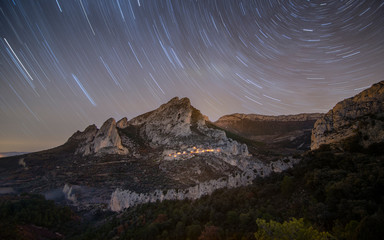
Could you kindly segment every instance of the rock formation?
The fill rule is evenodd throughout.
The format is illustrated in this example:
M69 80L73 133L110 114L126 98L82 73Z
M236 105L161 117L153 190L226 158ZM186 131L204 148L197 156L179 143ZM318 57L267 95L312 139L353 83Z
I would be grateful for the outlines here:
M70 138L74 139L81 140L81 146L76 150L76 154L81 154L84 156L95 154L99 155L106 154L117 154L124 155L128 153L128 150L122 145L120 136L117 130L116 122L112 117L105 122L99 130L98 130L94 124L86 128L84 132L77 132Z
M80 154L84 156L95 155L113 154L139 156L138 151L138 145L143 144L155 149L160 148L172 149L180 150L181 146L188 147L199 146L204 148L211 147L219 147L225 153L232 155L239 155L248 156L248 151L247 146L227 138L224 131L208 127L205 121L209 121L207 117L201 114L200 111L193 107L188 98L181 98L175 97L165 104L150 112L143 114L128 121L126 117L123 118L116 123L113 118L108 119L99 130L95 125L88 126L83 132L77 131L68 141L76 142L78 146L74 154Z
M134 128L139 133L140 137L150 144L151 147L156 148L161 147L178 149L182 146L186 146L191 147L199 145L206 147L210 146L217 147L221 147L224 151L230 154L237 155L241 153L248 156L248 151L246 146L227 138L224 131L208 127L206 122L210 120L198 110L192 106L188 98L181 98L175 97L165 104L150 112L143 114L128 121L124 118L117 122L118 127L123 130L126 128Z
M98 128L94 124L89 126L82 132L78 131L73 134L70 138L69 141L84 141L88 142L92 140L95 136L98 130Z
M317 149L323 144L328 144L336 146L344 140L353 137L358 137L358 141L362 146L367 147L372 144L383 142L384 138L384 81L375 84L353 97L342 101L336 104L334 108L329 111L325 116L316 121L315 125L312 131L311 142L311 150Z
M126 117L123 118L117 122L116 126L121 129L126 128L128 125L128 121Z
M127 124L133 126L140 127L140 133L143 138L147 139L155 145L165 145L169 144L173 137L185 137L191 135L191 126L195 125L198 126L204 124L204 117L198 110L192 107L189 98L181 98L175 97L165 104L161 105L158 109L139 116L130 120Z
M211 194L215 190L223 188L231 188L250 185L256 177L264 177L269 175L273 172L281 172L291 167L298 162L298 159L288 158L266 164L259 162L255 163L251 166L247 166L247 171L230 176L198 183L197 185L184 189L170 189L164 190L158 189L152 192L146 193L138 193L128 190L117 189L112 193L109 208L113 211L117 212L136 205L146 203L167 200L172 200L197 199L203 196Z

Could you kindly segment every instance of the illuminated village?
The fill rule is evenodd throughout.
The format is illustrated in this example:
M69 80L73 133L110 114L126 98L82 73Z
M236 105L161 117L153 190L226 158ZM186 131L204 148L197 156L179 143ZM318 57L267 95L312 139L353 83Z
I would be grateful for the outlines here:
M216 154L221 152L222 150L219 148L213 149L215 148L206 148L208 149L193 147L192 148L188 148L182 151L170 150L164 150L163 154L165 160L171 160L188 159L196 155L197 154L203 154L212 153Z

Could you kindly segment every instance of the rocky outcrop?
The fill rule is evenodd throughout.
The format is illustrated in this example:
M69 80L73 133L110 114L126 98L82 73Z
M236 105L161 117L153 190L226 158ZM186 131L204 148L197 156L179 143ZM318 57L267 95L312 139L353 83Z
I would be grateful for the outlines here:
M68 200L74 203L78 202L77 201L76 195L73 192L73 187L71 185L65 184L62 190L63 193L66 200Z
M112 117L104 123L99 131L95 125L88 126L84 132L77 132L69 139L76 142L79 146L75 152L84 156L96 154L100 155L105 154L117 154L124 155L129 153L133 156L139 156L138 146L144 147L144 145L153 149L162 148L171 148L180 150L181 146L201 146L205 147L212 146L219 147L227 154L248 156L248 151L247 146L227 138L224 131L217 129L208 127L206 122L209 121L207 117L201 114L201 112L192 106L188 98L181 98L175 97L165 104L154 110L129 120L125 117L116 122Z
M98 130L98 128L94 124L89 126L82 132L78 131L73 134L70 138L69 141L73 141L88 142L92 140L95 136Z
M328 144L336 146L344 140L357 136L360 144L366 147L374 143L379 143L384 141L384 81L375 84L353 97L342 101L336 104L335 107L326 114L321 119L317 120L312 131L311 142L311 150L317 149L324 144Z
M80 145L75 153L85 156L94 154L98 155L109 154L117 154L124 155L128 153L128 149L122 145L120 136L118 132L115 120L112 117L105 122L99 130L94 125L87 127L85 131L77 133L71 138L82 140Z
M231 188L250 185L256 177L264 177L269 175L273 172L280 172L292 167L292 166L298 162L298 159L291 158L287 158L266 164L259 162L247 162L247 170L240 173L219 179L202 182L192 187L184 189L172 189L162 190L158 189L152 192L146 193L138 193L128 190L117 189L112 193L109 208L113 211L117 212L136 205L146 203L167 200L172 200L197 199L203 196L211 194L215 190L223 188Z
M126 117L123 117L122 119L118 121L116 125L117 127L118 128L123 129L127 127L128 125L128 121Z
M123 118L118 123L118 127L123 130L130 127L137 129L142 139L149 143L151 147L155 148L160 147L164 147L168 149L172 147L176 151L180 151L182 146L187 147L199 146L205 148L209 146L219 147L229 154L237 155L241 154L247 157L248 153L247 146L227 138L224 131L208 127L206 122L210 120L198 110L192 106L189 98L181 98L175 97L165 104L154 110L127 121Z
M184 98L180 99L176 96L167 103L162 105L157 109L151 112L139 116L129 121L127 125L140 126L140 133L142 137L149 140L153 145L165 145L169 144L173 137L185 137L191 135L191 126L204 124L204 119L202 115L199 111L192 107L189 98Z

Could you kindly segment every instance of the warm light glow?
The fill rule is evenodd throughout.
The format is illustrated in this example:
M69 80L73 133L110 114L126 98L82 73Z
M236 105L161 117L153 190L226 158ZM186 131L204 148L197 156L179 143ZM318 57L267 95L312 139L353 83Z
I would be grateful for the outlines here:
M175 158L176 158L182 155L193 154L209 153L216 152L220 152L220 149L210 149L212 148L206 149L198 149L195 147L192 148L197 150L194 151L192 150L189 152L186 151L174 153L173 156ZM167 155L170 156L172 156L172 154Z

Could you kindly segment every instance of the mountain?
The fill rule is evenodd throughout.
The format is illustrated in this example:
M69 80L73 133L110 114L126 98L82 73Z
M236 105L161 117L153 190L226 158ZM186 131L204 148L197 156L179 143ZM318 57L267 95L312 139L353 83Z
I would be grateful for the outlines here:
M14 156L26 154L29 152L0 152L0 158Z
M276 233L286 235L290 230L295 237L297 232L310 236L321 236L325 239L343 239L381 239L383 235L384 207L382 190L384 185L383 124L383 81L352 98L342 101L326 114L303 114L287 116L269 116L236 114L225 116L213 123L190 103L188 98L174 98L152 111L129 120L125 117L118 121L110 117L100 128L92 124L83 131L77 131L63 145L44 151L2 158L0 162L0 204L2 216L0 220L0 239L21 239L19 235L37 236L49 239L112 239L123 238L146 239L152 238L165 239L231 238L252 239L274 229ZM307 142L307 132L316 119L312 137L313 151L297 151L303 131ZM72 207L57 207L49 199ZM20 193L38 193L42 196Z
M324 115L319 113L306 114L271 116L252 114L243 114L235 113L237 114L226 115L218 119L214 124L220 127L237 134L245 138L274 145L275 148L290 148L304 150L308 150L311 142L311 131L317 119L321 118Z
M75 153L84 156L92 155L101 156L108 154L114 154L128 156L132 156L137 155L141 146L147 149L161 149L169 154L176 152L176 149L184 150L188 147L212 148L216 148L220 147L222 151L227 152L231 154L247 156L248 154L247 146L244 144L240 144L227 138L224 132L207 126L206 122L208 118L200 113L201 112L192 106L188 98L181 98L175 97L167 103L162 105L157 109L134 118L129 121L125 117L117 122L112 118L108 119L99 130L95 125L91 125L82 132L78 131L67 142L77 141L78 146ZM176 148L175 150L167 149L169 148Z
M142 203L160 201L167 199L196 199L221 188L229 188L251 184L255 178L267 176L274 172L280 172L293 166L300 159L281 154L263 157L249 153L247 144L254 144L249 140L244 141L242 137L224 130L214 124L197 109L192 106L189 99L175 97L158 108L129 120L125 117L118 121L112 118L105 121L100 128L90 124L84 131L78 131L71 136L65 144L56 148L40 152L6 158L0 161L0 187L6 192L20 193L24 192L44 194L47 199L52 199L76 206L80 209L107 209L118 211Z
M346 99L338 103L327 113L321 118L317 120L312 131L311 141L311 149L313 150L317 149L322 145L326 145L326 144L343 149L345 146L346 141L355 145L355 147L361 146L367 148L375 144L383 144L384 138L384 81L381 81L351 98ZM352 144L346 144L349 146Z

